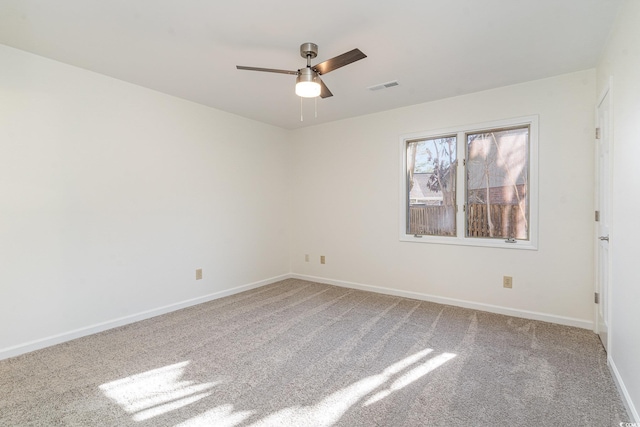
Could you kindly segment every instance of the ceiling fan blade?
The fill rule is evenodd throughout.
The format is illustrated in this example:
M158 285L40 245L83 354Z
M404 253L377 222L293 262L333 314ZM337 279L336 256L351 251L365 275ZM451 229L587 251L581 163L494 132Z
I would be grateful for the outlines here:
M333 95L331 92L322 80L318 77L317 79L319 82L321 86L321 90L320 97L324 99L325 98L327 98L333 96Z
M368 57L358 49L354 49L350 51L343 54L330 59L318 64L312 68L322 75L339 68L365 58Z
M255 67L239 66L239 65L235 67L240 70L244 70L257 71L264 72L279 73L284 74L299 75L298 71L294 71L275 69L265 68Z

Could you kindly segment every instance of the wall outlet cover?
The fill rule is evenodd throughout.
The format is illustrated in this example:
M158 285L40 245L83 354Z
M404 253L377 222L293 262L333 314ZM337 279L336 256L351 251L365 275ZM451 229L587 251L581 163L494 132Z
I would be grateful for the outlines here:
M513 278L510 276L503 276L503 287L506 288L512 288L513 282Z

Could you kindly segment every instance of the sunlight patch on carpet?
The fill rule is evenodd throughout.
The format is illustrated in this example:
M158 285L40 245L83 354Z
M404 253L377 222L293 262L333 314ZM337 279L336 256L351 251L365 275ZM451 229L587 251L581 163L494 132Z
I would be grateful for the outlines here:
M455 354L449 353L443 353L423 363L404 374L397 379L386 389L377 393L366 401L363 406L367 406L389 396L394 392L403 388L427 374L456 356Z
M418 380L457 355L450 353L444 353L422 363L406 372L405 371L432 353L433 349L425 349L401 360L391 365L378 374L369 376L353 383L327 396L315 405L303 407L291 407L283 409L264 418L251 425L251 427L260 427L290 425L332 426L353 406L366 396L395 378L398 374L402 374L393 381L389 387L373 396L364 406L375 402L404 387Z
M211 394L209 390L221 382L212 382L197 384L192 381L181 380L185 369L190 361L183 362L148 371L121 379L100 385L99 387L106 396L118 404L128 413L133 414L134 421L144 421L154 417L189 405Z
M224 427L233 427L239 424L252 415L256 411L247 411L233 412L234 405L229 404L216 407L175 426L178 427L203 427L207 426Z

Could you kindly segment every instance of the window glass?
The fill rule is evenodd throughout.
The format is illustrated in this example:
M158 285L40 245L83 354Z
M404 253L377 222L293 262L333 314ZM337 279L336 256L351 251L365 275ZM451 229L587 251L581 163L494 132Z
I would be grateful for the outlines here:
M457 136L448 136L427 139L408 141L406 146L408 203L407 234L416 235L456 236L456 187L457 165L456 159L457 143Z
M525 240L529 240L529 126L515 128L492 130L466 134L467 143L466 182L466 237L474 237Z

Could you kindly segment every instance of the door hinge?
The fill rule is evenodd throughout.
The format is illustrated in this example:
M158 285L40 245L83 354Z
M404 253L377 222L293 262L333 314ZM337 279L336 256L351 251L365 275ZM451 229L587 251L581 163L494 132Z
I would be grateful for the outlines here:
M599 304L600 302L600 296L598 292L595 292L594 295L594 302L595 304Z
M600 139L601 137L601 127L600 129L599 127L595 129L595 137L596 139Z
M601 211L597 210L595 212L595 221L598 222L600 221L600 212Z
M463 166L466 166L466 159L462 159L463 161Z

